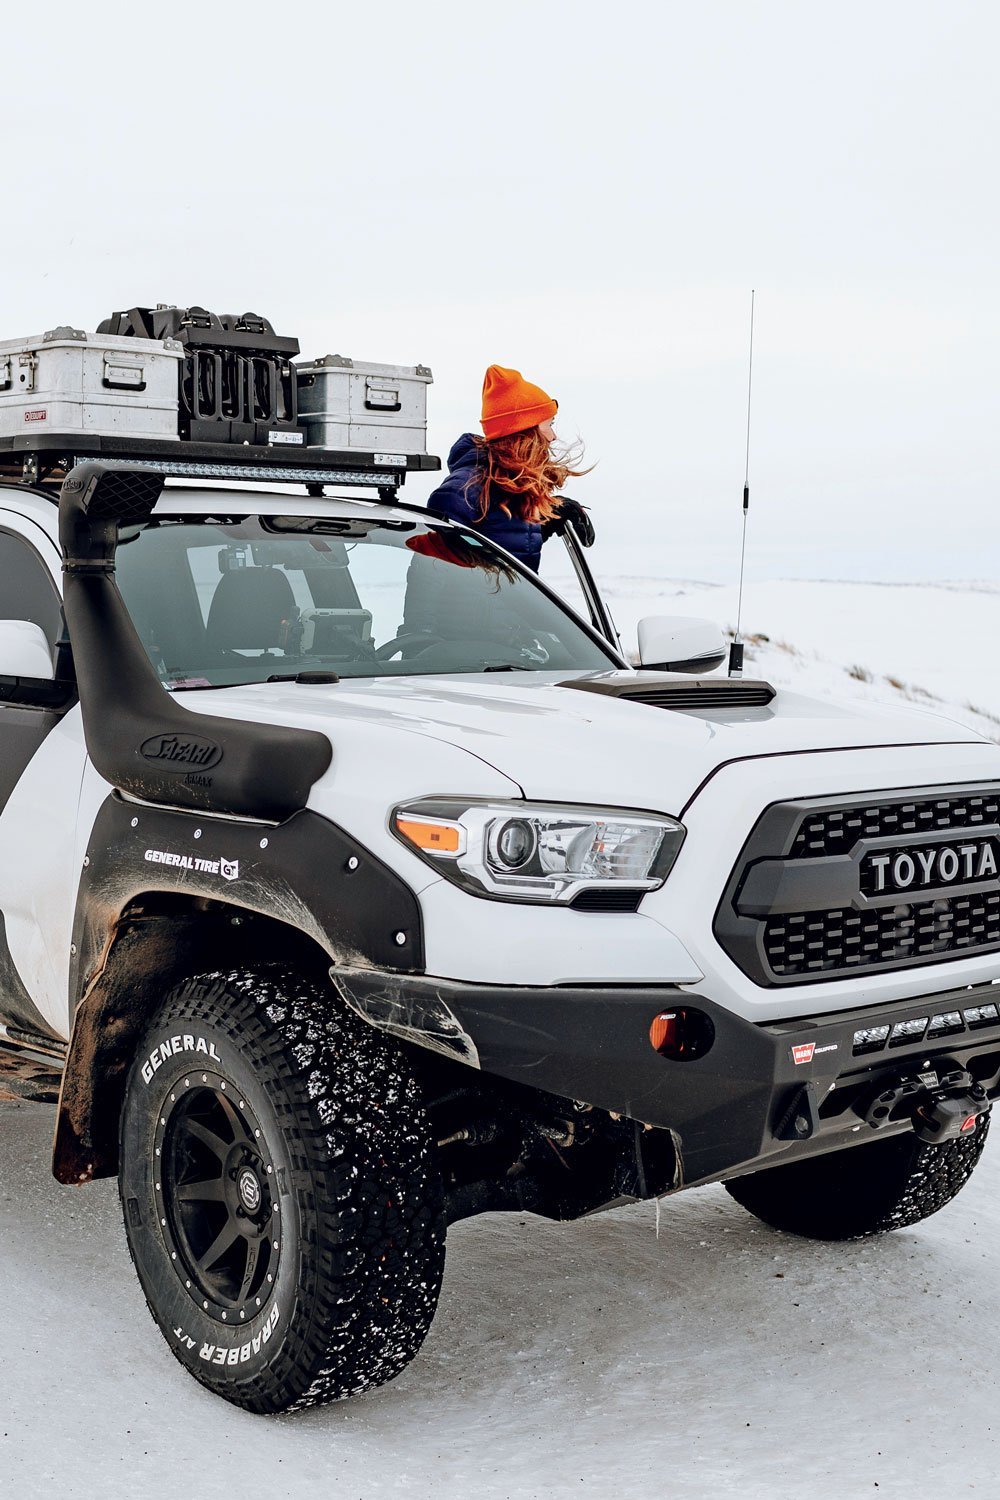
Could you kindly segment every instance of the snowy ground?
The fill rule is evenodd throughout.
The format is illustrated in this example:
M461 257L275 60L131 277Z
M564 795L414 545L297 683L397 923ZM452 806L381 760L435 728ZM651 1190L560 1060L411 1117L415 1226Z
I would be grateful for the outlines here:
M58 1189L48 1174L52 1113L41 1105L0 1105L0 1225L5 1281L0 1447L0 1494L25 1500L51 1493L69 1498L269 1495L371 1500L392 1496L461 1500L579 1496L629 1500L776 1500L996 1496L1000 1411L990 1343L1000 1318L1000 1154L989 1146L977 1174L954 1204L920 1227L860 1245L822 1245L779 1235L757 1224L718 1187L692 1191L663 1205L658 1239L654 1205L635 1206L562 1227L524 1216L476 1218L452 1230L441 1309L420 1357L394 1384L359 1399L286 1419L251 1418L204 1392L176 1364L149 1319L125 1251L113 1183Z
M746 675L764 676L777 686L794 686L799 691L841 698L879 699L911 705L950 717L1000 740L1000 673L997 669L995 643L1000 635L1000 582L901 584L814 581L777 581L747 584L744 596L743 633L747 643ZM637 577L616 577L603 581L626 648L634 648L636 622L647 614L703 615L732 630L737 618L737 590L708 584Z

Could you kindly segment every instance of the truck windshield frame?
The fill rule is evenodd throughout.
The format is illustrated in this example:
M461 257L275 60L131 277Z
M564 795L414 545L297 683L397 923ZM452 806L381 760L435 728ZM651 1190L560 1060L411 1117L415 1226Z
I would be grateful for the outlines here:
M157 515L146 525L122 530L116 560L117 584L145 649L167 691L180 691L248 685L317 671L349 679L524 671L609 671L624 665L590 625L577 617L546 585L475 532L417 517L230 513Z

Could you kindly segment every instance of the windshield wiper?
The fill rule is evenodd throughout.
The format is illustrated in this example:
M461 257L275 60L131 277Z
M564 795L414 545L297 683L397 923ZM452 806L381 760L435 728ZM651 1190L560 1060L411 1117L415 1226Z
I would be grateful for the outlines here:
M522 664L506 663L484 665L482 669L484 673L515 671L520 671L529 672L535 669Z
M318 670L284 674L273 674L264 679L248 679L227 683L193 683L182 685L164 684L168 691L175 692L202 691L212 691L278 682L296 682L307 685L337 684L342 680L338 674L329 670Z
M169 681L163 684L166 690L172 693L203 691L213 691L250 685L259 685L262 679L248 679L228 683L194 682L177 684Z

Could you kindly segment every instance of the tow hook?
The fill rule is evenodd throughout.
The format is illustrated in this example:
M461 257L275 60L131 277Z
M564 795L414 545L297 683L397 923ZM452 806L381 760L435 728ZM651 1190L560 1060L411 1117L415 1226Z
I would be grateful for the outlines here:
M966 1069L956 1069L942 1075L933 1070L903 1078L878 1093L870 1104L865 1115L866 1123L875 1130L909 1117L920 1141L935 1144L973 1134L978 1129L980 1117L988 1115L992 1104L983 1086L974 1082Z

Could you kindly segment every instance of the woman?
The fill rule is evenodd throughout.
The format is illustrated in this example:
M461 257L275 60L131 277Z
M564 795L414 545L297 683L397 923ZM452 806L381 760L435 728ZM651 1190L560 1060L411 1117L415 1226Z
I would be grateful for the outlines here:
M491 364L485 374L482 402L482 438L467 432L456 441L448 457L448 479L428 498L428 508L476 529L507 550L533 571L538 572L542 543L548 536L561 533L570 521L582 545L591 546L595 534L586 511L577 502L556 495L565 480L590 471L571 467L572 453L555 451L553 421L559 404L537 386L523 379L518 371Z

